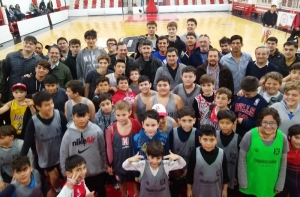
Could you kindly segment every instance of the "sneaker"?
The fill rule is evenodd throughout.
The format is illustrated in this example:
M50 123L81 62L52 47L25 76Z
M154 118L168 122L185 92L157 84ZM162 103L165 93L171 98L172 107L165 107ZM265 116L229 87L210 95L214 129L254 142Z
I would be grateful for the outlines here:
M115 190L119 190L119 184L117 182L115 185L114 183L114 188Z

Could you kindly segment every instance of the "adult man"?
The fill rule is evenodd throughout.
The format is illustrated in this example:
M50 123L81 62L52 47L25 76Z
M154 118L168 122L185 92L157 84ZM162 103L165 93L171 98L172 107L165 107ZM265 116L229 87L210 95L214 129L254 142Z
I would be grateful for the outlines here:
M76 62L77 55L81 49L81 44L80 40L76 39L72 39L69 41L69 45L71 53L64 62L65 65L70 69L72 76L73 79L77 79L77 75Z
M199 46L196 42L196 35L197 34L189 32L191 33L187 33L186 38L186 47L180 55L181 60L183 64L187 65L191 65L195 67L195 68L202 64L203 63L202 58L200 51Z
M222 57L220 61L221 64L228 67L231 72L233 76L234 85L234 89L233 93L235 97L239 91L241 89L240 85L243 78L245 77L246 71L247 66L250 61L252 61L251 55L247 53L241 51L242 45L243 47L243 38L239 35L233 35L230 39L231 46L232 52Z
M176 22L172 21L167 24L167 29L168 33L167 37L169 41L169 47L173 47L177 49L178 51L179 56L185 48L186 47L185 42L182 41L178 35L177 37L177 32L178 26Z
M76 61L77 77L85 83L85 79L87 75L88 71L98 68L98 64L97 59L100 54L106 54L105 50L101 49L99 49L96 45L97 37L97 33L96 31L92 29L85 32L84 37L87 44L87 47L80 51L77 56Z
M48 59L50 58L48 56L43 54L43 44L39 42L37 42L35 50L35 54L43 59L49 60Z
M61 53L61 61L64 62L70 54L71 55L72 55L70 49L69 51L69 47L67 39L63 37L61 37L57 39L57 44L60 49Z
M189 18L187 21L187 33L184 34L180 36L180 38L185 44L187 40L187 34L190 33L194 33L196 36L196 41L199 42L199 37L195 32L196 27L197 29L197 23L196 19L192 18Z
M269 47L270 53L268 59L269 62L277 66L279 65L276 65L276 62L283 59L284 57L284 55L278 51L280 50L277 49L278 39L275 37L269 37L267 40L267 44L266 42L268 49Z
M166 64L167 63L166 59L167 49L169 45L168 38L165 36L160 36L157 43L159 51L154 52L153 55L155 57L161 60L163 64Z
M207 52L208 52L210 48L213 48L210 45L210 39L208 35L204 34L203 34L199 36L199 45L200 53L202 58L202 62L206 62L207 56Z
M277 6L275 5L271 5L271 9L269 11L265 12L262 18L263 27L263 31L262 35L261 42L263 45L267 43L266 42L268 38L271 33L271 28L275 26L276 25L278 14L277 16L276 10Z
M146 35L147 39L151 41L152 43L152 49L153 51L157 51L158 50L157 41L159 36L157 34L156 36L157 27L157 23L154 21L148 21L146 27L147 25L147 31L148 33Z
M117 40L114 38L109 38L106 43L108 51L108 52L109 57L111 57L115 55L116 55L117 51Z
M133 62L133 67L139 69L141 75L145 75L149 77L152 84L154 84L154 78L157 70L162 64L160 60L152 55L152 42L149 40L144 40L142 43L142 47L141 52L142 50L141 56Z
M230 39L224 36L225 37L222 37L219 41L219 45L221 49L221 56L223 56L231 52L230 45Z
M297 37L298 43L298 48L297 53L300 53L300 13L297 13L294 18L292 25L292 31L290 37L287 39L293 41L297 35L298 39Z
M6 63L6 75L8 78L9 90L15 84L20 82L22 77L26 74L29 74L34 73L36 64L38 60L42 59L34 53L35 48L37 43L37 39L35 37L31 36L26 36L24 39L23 45L23 49L7 54L5 61ZM9 99L11 99L12 95L11 91L9 91Z
M207 60L208 61L196 68L196 79L195 83L199 84L199 81L202 75L206 74L210 74L214 76L215 80L215 85L214 89L216 90L221 87L225 87L232 91L233 92L234 91L234 87L233 78L231 71L225 66L220 63L219 62L220 58L220 54L218 50L214 48L210 48L207 55Z
M170 91L173 90L174 87L179 84L182 83L182 69L187 66L181 63L178 63L178 50L173 47L171 47L167 49L166 54L166 64L164 64L160 67L157 70L154 81L154 89L156 89L157 82L155 81L162 76L165 76L169 78L170 80Z
M57 45L53 45L53 46L49 48L49 52L48 53L49 57L49 61L51 65L51 74L56 75L59 81L59 84L61 88L65 88L66 83L73 79L69 68L64 64L59 61L61 52L60 53L60 49Z
M116 54L110 57L110 64L107 68L114 71L114 67L116 63L116 60L120 59L125 61L126 65L125 74L128 78L130 74L130 70L132 67L134 59L132 57L128 57L127 54L128 53L127 46L124 42L118 42L116 46L117 52Z

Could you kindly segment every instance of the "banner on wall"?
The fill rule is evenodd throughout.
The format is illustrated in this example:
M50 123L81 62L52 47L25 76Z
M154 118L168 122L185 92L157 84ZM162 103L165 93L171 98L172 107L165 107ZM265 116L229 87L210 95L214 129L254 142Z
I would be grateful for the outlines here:
M291 30L292 23L294 18L296 14L284 12L279 11L278 14L277 27L289 30L290 28Z

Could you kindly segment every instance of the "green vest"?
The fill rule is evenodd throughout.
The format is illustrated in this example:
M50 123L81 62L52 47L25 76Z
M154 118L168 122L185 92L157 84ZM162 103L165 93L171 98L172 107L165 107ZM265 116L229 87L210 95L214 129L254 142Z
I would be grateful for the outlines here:
M283 148L283 134L281 130L277 130L277 134L275 140L270 146L266 146L259 135L258 128L256 127L251 130L252 134L252 138L250 147L246 157L247 175L248 185L248 189L240 191L246 194L256 195L258 197L271 197L275 196L275 187L278 179Z

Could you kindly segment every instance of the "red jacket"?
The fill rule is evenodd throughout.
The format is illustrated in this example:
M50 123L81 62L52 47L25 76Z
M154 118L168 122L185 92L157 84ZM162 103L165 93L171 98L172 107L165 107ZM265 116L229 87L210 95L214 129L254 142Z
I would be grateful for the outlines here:
M294 19L292 24L292 28L294 29L298 27L300 27L300 13L297 13Z
M287 155L287 168L286 177L286 181L285 185L287 185L294 188L299 188L300 186L300 151L298 150L293 149L289 141L289 148L290 150Z
M113 95L112 100L113 104L115 104L120 100L124 100L128 101L131 105L133 105L136 94L133 92L124 92L119 90Z

